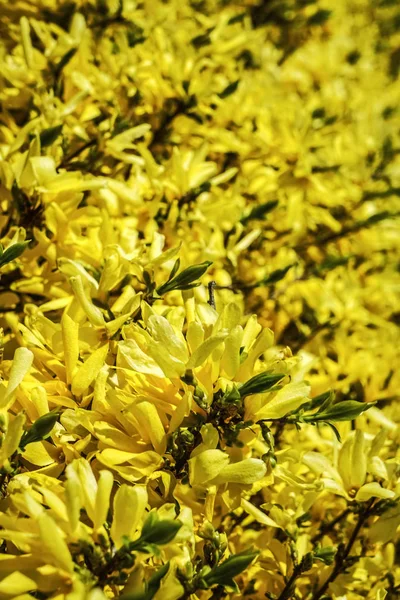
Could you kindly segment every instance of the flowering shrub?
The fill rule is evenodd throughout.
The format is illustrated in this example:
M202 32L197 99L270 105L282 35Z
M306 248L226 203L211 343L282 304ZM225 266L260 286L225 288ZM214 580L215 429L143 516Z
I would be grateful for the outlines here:
M390 0L143 0L0 0L0 184L1 188L0 307L1 312L0 417L0 598L73 600L290 599L394 600L400 595L399 540L400 511L398 397L400 271L398 267L400 165L400 8Z

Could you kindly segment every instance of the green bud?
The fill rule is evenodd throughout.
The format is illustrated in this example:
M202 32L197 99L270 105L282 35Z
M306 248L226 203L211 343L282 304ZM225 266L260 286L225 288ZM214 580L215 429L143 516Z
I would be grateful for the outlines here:
M187 290L200 284L195 281L202 277L212 263L209 260L204 262L187 268L164 284L157 288L157 294L162 295L173 290Z
M242 385L239 389L239 393L242 398L246 396L264 392L270 389L286 375L282 374L277 374L266 371L266 372L260 374L255 376Z
M304 556L301 561L300 566L302 572L305 572L311 569L313 565L313 561L314 557L312 552L307 552Z
M328 546L328 547L321 548L317 548L314 552L314 557L316 560L320 560L322 562L327 565L331 565L334 561L337 550L333 547L332 546Z
M50 145L54 143L59 136L62 130L63 126L62 124L54 127L47 128L40 133L40 143L42 148Z
M52 411L44 415L35 421L29 430L24 432L19 445L19 449L23 452L28 444L46 439L50 434L55 424L60 418L60 413L58 409L56 411Z

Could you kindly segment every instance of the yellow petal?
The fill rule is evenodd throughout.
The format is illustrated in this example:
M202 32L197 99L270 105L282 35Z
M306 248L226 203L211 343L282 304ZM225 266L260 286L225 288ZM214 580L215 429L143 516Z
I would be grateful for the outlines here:
M188 460L189 468L189 479L191 485L201 485L217 477L224 467L229 463L229 459L228 455L220 450L215 449L211 449L205 451L198 455Z
M384 488L377 482L372 482L364 485L359 489L355 497L356 501L360 502L364 502L368 500L373 497L376 497L384 499L392 498L395 496L395 492Z
M83 494L80 482L78 476L75 471L69 468L71 466L67 466L67 481L65 485L65 496L66 508L68 515L68 519L70 526L71 535L75 535L78 529L80 518L80 511L83 504Z
M117 548L123 546L123 537L126 536L131 540L141 524L144 517L148 499L146 488L140 485L130 486L123 483L118 490L115 495L113 506L113 522L111 528L111 536Z
M47 560L51 560L51 564L71 574L74 572L74 565L66 542L62 534L60 529L49 515L44 511L37 519L39 527L40 537Z
M43 487L39 487L38 489L43 496L45 504L54 511L55 514L62 520L66 522L68 521L68 515L66 507L64 503L59 496L52 491Z
M302 403L307 402L311 387L304 382L297 383L291 382L278 391L275 396L260 409L256 413L257 420L267 418L277 419L282 417L299 407Z
M105 362L108 351L108 344L105 344L92 353L83 365L82 364L73 377L71 391L76 396L81 396L86 392L99 373Z
M34 355L30 350L24 347L19 347L15 352L9 376L8 386L4 397L0 403L0 408L4 408L11 399L12 401L12 396L32 366Z
M79 357L79 324L75 321L64 311L61 321L62 336L63 342L65 366L66 367L67 383L71 385L75 372Z
M235 483L247 485L252 484L263 478L266 473L266 465L262 460L254 458L248 458L236 463L232 463L224 467L214 481L216 484L227 483Z
M33 53L33 48L30 35L30 25L27 17L23 16L20 20L21 37L24 54L25 61L28 68L31 69L35 67Z
M227 332L222 332L210 337L203 342L195 351L190 358L187 364L187 369L197 368L204 363L204 362L210 355L226 338L228 334Z
M5 595L14 597L18 595L23 593L32 591L37 589L37 583L19 571L16 571L5 577L0 583L0 593Z
M83 285L82 277L79 275L74 277L70 277L69 281L76 297L89 320L94 326L100 327L104 327L105 323L103 315L100 309L94 305L89 295L88 290L85 289Z
M225 341L225 349L221 359L221 368L227 377L231 379L234 378L240 366L240 349L242 345L243 334L243 330L241 326L237 325L229 334Z
M97 529L101 527L106 520L110 502L110 496L114 480L113 474L109 471L102 470L99 475L98 486L96 497L94 516L94 528Z
M6 460L17 450L23 433L25 420L25 415L22 413L20 413L10 421L7 430L3 443L0 450L0 465L3 465Z
M246 499L241 499L241 505L244 510L258 522L269 527L282 528L276 522Z
M166 447L166 434L156 407L151 402L145 401L139 402L131 405L131 410L141 426L145 430L149 437L154 448L159 454L164 454Z
M60 449L46 441L39 442L35 442L28 444L26 448L23 453L23 458L33 465L41 467L49 465L58 461Z
M117 366L122 367L128 365L131 369L140 373L154 375L161 378L164 377L164 373L156 361L143 351L136 342L134 339L128 339L118 344L118 349Z

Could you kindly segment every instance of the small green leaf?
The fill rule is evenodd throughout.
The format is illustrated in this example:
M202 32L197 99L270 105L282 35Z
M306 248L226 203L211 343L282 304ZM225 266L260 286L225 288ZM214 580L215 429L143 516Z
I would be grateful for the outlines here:
M77 48L72 48L64 55L56 66L54 70L54 75L56 79L60 76L61 73L64 68L72 59L76 53L77 52Z
M243 12L235 15L228 20L228 25L230 25L238 23L243 21L247 15L247 12Z
M152 575L152 576L145 584L145 588L146 588L144 592L136 592L124 594L120 596L120 600L152 600L159 589L163 578L168 572L169 568L169 561L159 569Z
M291 268L295 266L295 263L292 264L287 266L287 267L273 271L270 275L266 277L258 283L257 287L261 286L262 285L269 285L274 284L283 279L284 277Z
M157 288L157 292L160 296L172 290L180 290L189 289L199 284L195 281L202 277L212 263L209 261L205 261L205 262L188 267L169 281Z
M182 526L182 522L175 520L159 520L156 513L150 513L143 526L140 538L133 544L144 542L148 544L153 544L162 545L171 542L175 537L177 533Z
M341 437L339 432L335 426L334 427L333 423L327 422L325 422L325 426L326 424L333 432L338 442L341 443Z
M51 433L55 424L60 419L60 411L57 409L42 416L34 422L30 429L24 432L19 445L19 449L23 452L28 444L46 439Z
M329 10L324 9L320 9L310 17L309 17L307 21L308 25L314 26L319 25L323 25L329 18L331 14L331 11Z
M229 587L236 587L232 579L244 571L258 555L258 552L253 552L252 549L231 556L221 564L213 568L208 574L203 577L208 586L215 585L223 585Z
M207 45L211 45L211 41L210 34L214 28L209 28L206 33L196 36L191 39L191 44L197 49Z
M20 243L16 243L12 245L3 252L0 257L0 267L4 266L17 258L22 255L28 245L31 240L29 240Z
M349 255L347 256L341 256L337 257L333 256L328 256L321 264L317 266L316 271L318 274L322 272L329 271L337 267L346 265L349 261L355 255Z
M62 124L54 127L48 128L44 130L40 133L40 143L42 148L50 145L54 143L61 133L63 126Z
M223 91L218 94L218 95L221 99L225 99L226 98L232 94L237 90L239 83L240 80L236 80L228 85Z
M242 398L246 396L264 392L270 389L286 375L282 374L271 373L267 371L255 376L242 385L239 389L239 393Z
M316 408L320 408L320 410L323 410L332 404L335 398L335 394L333 390L328 391L323 393L313 398L309 404L309 409L307 410L312 410Z
M367 403L354 401L350 400L341 402L329 407L323 411L316 414L304 417L304 421L332 421L336 422L341 421L346 421L355 419L374 405L373 403Z
M178 271L180 266L180 258L177 258L171 271L168 280L168 282L171 281Z
M241 218L241 223L245 225L251 220L262 219L270 212L278 206L279 202L278 200L273 200L268 202L260 204L252 209L250 213L246 216Z

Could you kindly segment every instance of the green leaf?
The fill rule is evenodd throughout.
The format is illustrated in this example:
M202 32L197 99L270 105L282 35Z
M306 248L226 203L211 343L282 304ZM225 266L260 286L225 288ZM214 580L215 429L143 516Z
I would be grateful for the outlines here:
M0 257L0 267L4 266L17 258L22 255L26 248L30 242L28 239L27 241L19 243L13 244L2 253Z
M140 538L135 542L133 544L144 542L148 544L153 544L162 545L171 542L175 537L177 533L182 526L182 522L175 520L159 520L159 519L156 513L150 513L143 526Z
M168 572L170 563L168 562L158 569L152 576L145 584L145 588L146 588L144 592L135 592L121 595L119 600L152 600L159 589L163 578Z
M54 75L56 79L60 76L61 73L65 66L69 63L76 53L77 52L77 48L72 48L63 56L57 65L54 70Z
M212 28L208 29L206 33L198 35L191 39L191 44L197 49L207 45L210 45L211 43L210 33L214 30L213 26Z
M267 371L255 376L242 385L239 389L239 392L242 398L243 397L267 391L271 388L285 376L284 374L271 373Z
M328 391L323 393L313 398L309 404L308 410L312 410L316 408L320 408L320 410L323 410L332 404L335 398L335 394L333 390Z
M236 80L228 85L222 92L217 95L222 99L226 98L232 94L237 90L239 83L240 80Z
M373 406L375 404L354 401L350 400L341 402L329 407L325 410L314 415L304 417L304 421L333 421L335 422L352 420L356 418Z
M341 437L339 432L335 426L331 423L329 422L325 422L325 425L329 426L331 430L332 430L335 435L335 436L339 443L341 443Z
M270 212L278 206L279 202L278 200L273 200L268 202L260 204L252 209L250 213L246 216L241 218L241 223L245 225L251 220L262 219Z
M319 25L323 25L329 18L331 14L331 11L329 10L324 9L320 9L310 17L309 17L307 21L308 25L314 26Z
M204 275L204 274L212 263L211 261L205 261L205 262L188 267L169 281L157 288L157 292L160 296L170 291L188 289L199 284L194 282Z
M338 257L332 256L328 256L321 264L317 266L316 271L318 273L331 270L337 267L346 265L349 261L355 255L349 255L347 256Z
M291 264L287 266L287 267L273 271L270 275L261 280L257 285L257 287L259 287L263 285L269 285L274 284L283 279L284 277L290 269L296 265L296 263Z
M241 22L244 20L247 15L247 12L244 12L237 14L232 17L228 20L228 25L230 25Z
M63 124L54 127L48 128L44 130L40 133L40 143L42 148L50 145L54 143L61 133L63 126Z
M42 416L34 422L30 429L24 432L19 445L19 449L23 452L28 444L46 439L50 434L55 424L60 418L60 413L59 408Z
M212 569L211 572L204 576L204 579L208 586L215 585L223 585L232 588L236 587L232 579L244 571L258 555L258 552L253 552L252 549L231 556L220 565Z
M179 269L180 265L180 258L177 258L171 271L168 280L168 282L171 281L176 274Z

